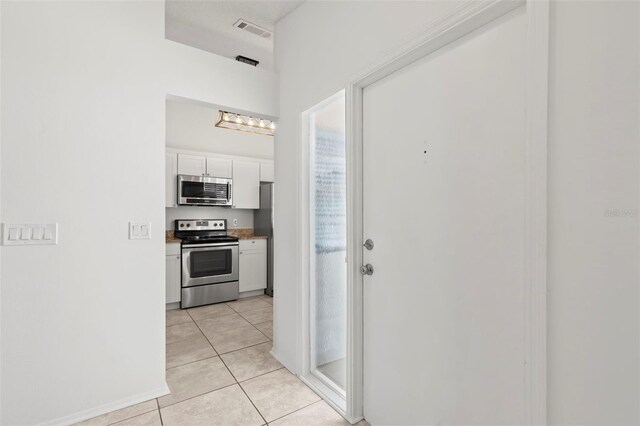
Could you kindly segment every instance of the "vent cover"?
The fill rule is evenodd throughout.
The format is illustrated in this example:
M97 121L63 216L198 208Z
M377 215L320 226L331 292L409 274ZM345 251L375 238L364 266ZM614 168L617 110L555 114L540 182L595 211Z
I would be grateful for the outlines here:
M270 39L272 36L272 32L257 25L247 21L243 19L240 19L234 23L233 26L242 30L247 31L253 34L266 39Z

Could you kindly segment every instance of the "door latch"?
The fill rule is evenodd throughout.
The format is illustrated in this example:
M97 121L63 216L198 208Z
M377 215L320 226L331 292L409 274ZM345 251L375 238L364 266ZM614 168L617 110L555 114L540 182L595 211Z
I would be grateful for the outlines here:
M372 240L371 239L367 239L364 243L363 245L366 249L370 251L374 248L374 244Z
M360 273L363 275L372 275L374 271L374 269L372 265L371 264L367 264L360 267Z

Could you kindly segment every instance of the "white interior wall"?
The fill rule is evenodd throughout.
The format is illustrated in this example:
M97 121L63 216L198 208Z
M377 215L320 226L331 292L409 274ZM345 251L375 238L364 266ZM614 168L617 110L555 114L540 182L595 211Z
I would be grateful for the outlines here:
M170 147L189 150L210 152L228 155L233 155L273 159L273 137L215 127L218 117L218 108L204 104L185 101L168 99L166 105L166 144Z
M638 386L639 339L638 274L638 97L638 4L634 2L554 2L551 17L549 181L549 300L548 313L549 423L554 424L638 424ZM274 314L274 352L287 367L299 372L299 296L298 255L299 173L298 169L300 113L343 88L361 72L456 6L455 2L364 2L306 2L277 24L275 44L276 68L280 76L280 116L275 148L279 189L275 200L276 210L275 275L279 288ZM631 213L626 217L606 217L605 209L620 209Z
M163 225L164 219L165 96L169 94L276 116L276 75L164 39L164 6L162 2L1 2L1 108L2 112L1 215L4 223L59 223L59 245L51 246L1 247L1 362L2 424L68 423L158 395L165 390L164 270L165 252ZM126 224L131 220L152 222L151 240L128 241Z
M640 425L640 380L639 239L639 230L640 62L640 2L553 2L551 12L551 28L549 144L548 387L549 420L551 424ZM616 217L615 209L624 213Z

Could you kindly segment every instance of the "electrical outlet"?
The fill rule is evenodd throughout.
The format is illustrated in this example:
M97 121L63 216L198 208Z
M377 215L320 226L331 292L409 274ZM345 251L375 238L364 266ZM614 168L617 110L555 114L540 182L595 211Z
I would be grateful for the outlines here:
M235 218L233 220L233 226L236 227L238 226L238 220L239 219Z

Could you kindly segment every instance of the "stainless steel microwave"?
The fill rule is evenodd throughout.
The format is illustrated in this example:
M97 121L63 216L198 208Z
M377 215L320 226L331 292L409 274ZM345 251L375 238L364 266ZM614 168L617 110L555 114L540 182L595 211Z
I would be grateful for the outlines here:
M178 188L178 205L198 205L203 206L207 205L228 206L232 205L232 179L203 176L178 175L177 190Z

